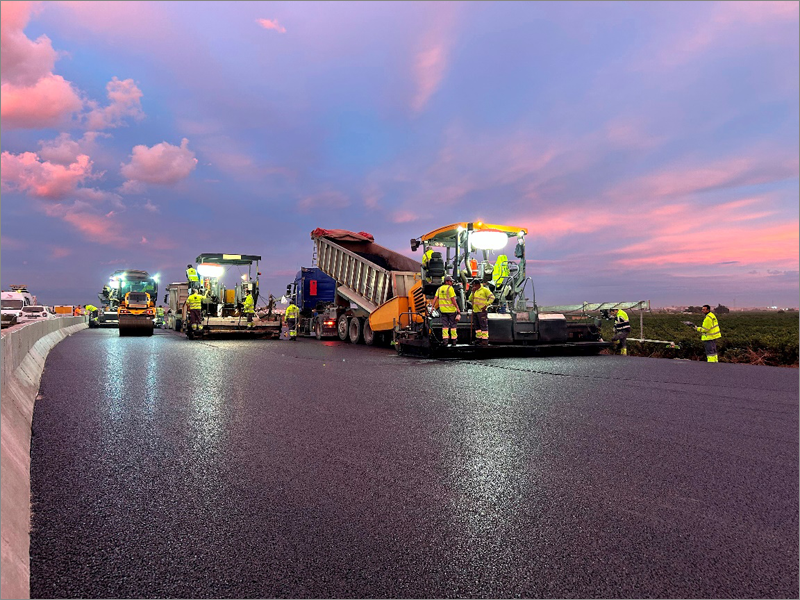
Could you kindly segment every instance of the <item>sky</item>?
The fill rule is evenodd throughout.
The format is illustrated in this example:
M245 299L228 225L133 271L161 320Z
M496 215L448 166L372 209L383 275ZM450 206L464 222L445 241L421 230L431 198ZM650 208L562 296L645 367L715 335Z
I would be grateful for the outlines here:
M311 230L319 227L371 232L377 243L415 258L408 241L450 223L480 221L528 228L527 258L539 305L650 300L653 305L799 306L800 43L797 1L753 2L2 2L0 55L2 180L0 277L3 289L23 282L45 304L91 304L113 270L132 267L160 274L162 282L185 280L185 268L201 252L261 254L261 289L280 296L301 266L312 266Z

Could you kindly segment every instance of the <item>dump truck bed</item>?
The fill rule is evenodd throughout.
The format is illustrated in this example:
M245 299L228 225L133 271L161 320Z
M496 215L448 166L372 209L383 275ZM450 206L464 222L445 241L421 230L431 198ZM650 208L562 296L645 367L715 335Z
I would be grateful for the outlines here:
M318 268L337 282L337 295L371 313L379 306L395 296L407 294L421 270L421 263L375 243L371 235L343 230L333 230L317 229L311 235L315 242Z

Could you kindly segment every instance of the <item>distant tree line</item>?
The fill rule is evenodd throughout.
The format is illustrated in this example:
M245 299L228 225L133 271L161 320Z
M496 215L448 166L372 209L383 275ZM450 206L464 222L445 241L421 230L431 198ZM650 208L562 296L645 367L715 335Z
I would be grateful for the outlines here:
M717 307L711 310L716 314L725 314L730 313L730 309L720 303ZM702 306L690 306L686 308L686 312L693 313L702 313Z

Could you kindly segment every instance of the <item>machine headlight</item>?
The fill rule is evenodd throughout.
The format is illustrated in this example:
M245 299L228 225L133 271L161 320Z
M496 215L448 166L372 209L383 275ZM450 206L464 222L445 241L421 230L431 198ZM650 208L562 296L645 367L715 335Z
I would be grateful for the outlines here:
M196 270L200 276L204 277L213 278L217 278L221 277L224 272L224 268L220 265L211 263L204 263L198 265Z
M470 240L473 247L480 250L500 250L506 246L508 239L507 233L495 230L481 230L472 232Z

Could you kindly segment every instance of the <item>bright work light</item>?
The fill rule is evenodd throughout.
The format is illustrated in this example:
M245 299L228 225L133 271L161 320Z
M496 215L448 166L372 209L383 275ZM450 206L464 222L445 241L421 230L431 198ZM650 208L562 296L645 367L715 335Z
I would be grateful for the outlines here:
M214 278L218 278L224 273L224 269L221 265L209 263L198 264L196 269L199 275L203 277Z
M508 239L507 233L495 230L481 230L479 231L473 231L470 240L474 248L481 250L500 250L506 246Z

